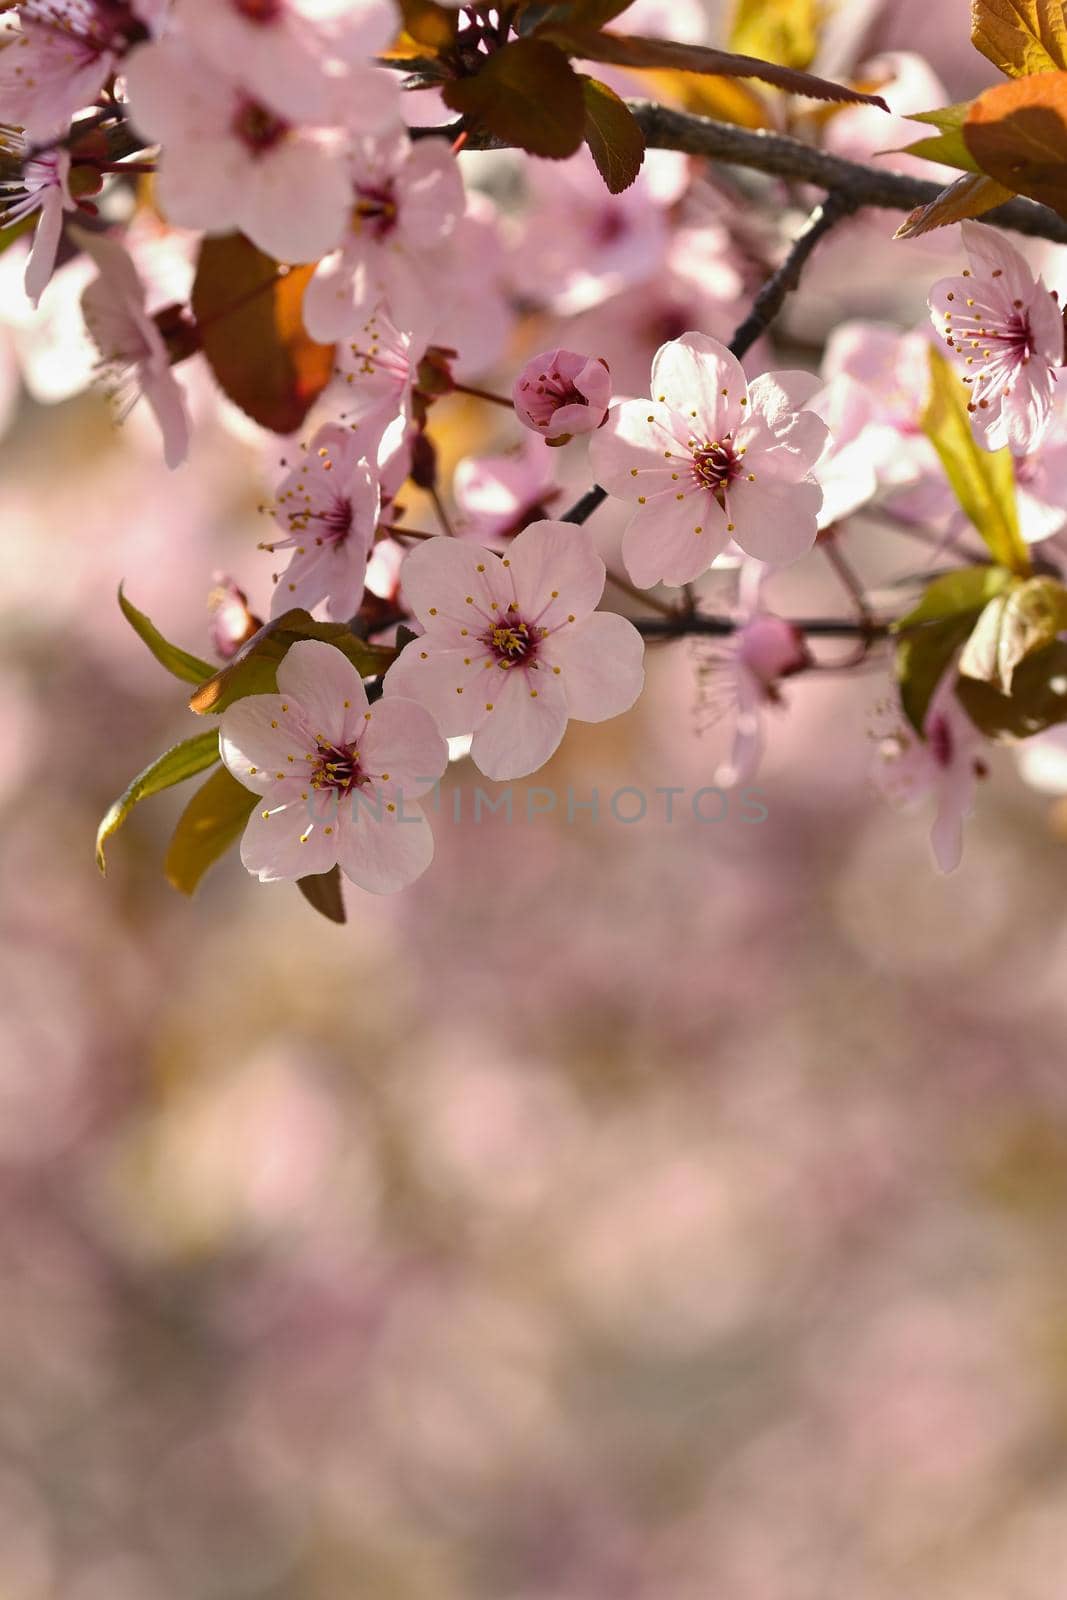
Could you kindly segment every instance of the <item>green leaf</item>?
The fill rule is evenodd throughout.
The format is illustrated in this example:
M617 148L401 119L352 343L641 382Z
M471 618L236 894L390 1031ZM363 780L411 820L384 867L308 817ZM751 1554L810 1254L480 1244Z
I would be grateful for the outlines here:
M964 171L975 173L980 171L967 147L963 133L963 126L972 103L968 101L954 104L923 113L908 113L908 119L932 125L939 130L937 136L924 138L903 148L903 152L886 153L908 153L930 160L957 167Z
M169 846L164 865L165 875L173 887L188 895L193 893L204 874L239 838L254 807L261 797L241 785L225 767L220 767L195 794L183 812Z
M729 44L731 50L767 59L788 67L804 69L814 60L818 47L818 24L821 7L817 0L736 0Z
M582 77L586 111L585 139L601 177L612 194L621 193L635 181L641 169L645 151L644 137L641 129L625 102L606 85L591 77Z
M295 432L334 374L335 346L313 342L304 329L302 310L303 294L314 270L314 265L287 267L257 249L240 233L205 238L201 244L191 302L204 352L217 381L227 396L258 424L282 435Z
M1011 696L1003 695L990 684L962 676L957 683L957 695L967 714L982 733L991 738L1026 738L1067 721L1067 644L1058 640L1024 659L1013 674Z
M975 440L969 413L966 387L951 366L933 345L929 351L930 391L920 424L936 450L958 502L983 539L997 563L1026 578L1030 573L1029 554L1018 527L1012 454L1007 447L993 453L982 449Z
M958 670L962 676L988 682L1005 695L1011 695L1014 673L1023 660L1051 643L1067 625L1067 592L1061 583L1051 577L1036 577L1023 582L1017 582L990 601L982 612L961 654Z
M1067 21L1062 0L971 0L971 37L973 45L1006 75L1016 78L1067 68Z
M113 803L99 825L96 837L96 860L101 873L106 871L104 846L108 839L117 832L133 809L140 801L180 783L213 765L220 758L217 730L208 730L183 741L168 750L134 778L122 795Z
M332 922L343 925L347 920L342 891L340 868L336 865L324 874L311 875L297 880L297 885L307 902L318 912Z
M277 667L293 643L308 639L329 643L340 649L363 676L377 675L385 671L395 658L396 652L389 648L370 644L353 633L345 623L316 622L305 610L293 609L266 624L246 642L228 663L200 686L189 702L190 708L200 714L221 712L236 700L252 695L275 692Z
M137 608L125 597L121 584L118 593L119 604L124 616L158 661L173 675L183 681L199 684L216 672L215 666L183 650L167 641L146 615Z
M476 75L451 82L442 90L445 103L463 115L470 125L482 128L535 155L561 160L576 153L586 133L586 108L581 82L562 51L539 37L524 37L489 56Z
M1012 574L1002 567L979 566L960 569L932 581L918 605L894 625L894 632L900 636L895 659L895 671L905 715L921 737L932 696L958 650L964 645L984 607L1013 581Z
M652 38L619 35L571 25L554 23L550 20L537 30L536 38L551 41L572 56L632 68L664 68L670 70L757 79L792 93L829 101L873 104L888 111L885 101L880 96L863 92L757 58L709 48Z

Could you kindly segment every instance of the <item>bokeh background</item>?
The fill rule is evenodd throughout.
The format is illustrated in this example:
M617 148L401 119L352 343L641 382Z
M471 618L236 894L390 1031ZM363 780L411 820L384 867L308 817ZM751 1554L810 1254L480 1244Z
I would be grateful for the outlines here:
M0 1592L6 1600L922 1600L1057 1600L1067 1592L1067 988L1067 844L1049 801L1020 786L1010 754L996 760L955 877L932 873L925 815L896 816L874 794L869 767L885 664L857 677L822 672L790 685L759 783L768 819L698 825L684 801L670 824L658 802L640 824L522 815L453 822L452 792L469 801L474 775L460 762L446 781L433 870L408 893L384 902L352 891L344 930L317 919L290 884L260 888L230 857L187 903L163 883L159 864L182 794L143 805L112 844L106 881L92 862L95 823L132 772L194 725L180 693L118 617L117 580L173 639L208 654L212 574L231 572L261 606L270 588L257 507L272 482L272 451L192 373L199 427L191 464L172 477L138 410L118 434L96 393L58 399L91 353L78 330L73 262L33 327L20 303L16 250L0 261L2 605L0 807ZM649 691L634 713L601 729L577 725L537 784L576 794L711 783L725 735L700 712L699 652L685 644L649 649ZM919 322L923 300L887 244L894 219L880 215L825 256L792 312L793 336L809 349L844 311ZM960 99L991 76L969 49L963 0L871 7L867 50L907 47ZM499 415L451 402L439 426L451 457L505 443ZM872 579L901 570L907 553L860 523L852 552ZM817 571L772 593L807 610L841 603ZM629 324L619 359L647 365L652 333ZM923 247L901 246L920 285L933 275ZM581 487L589 469L575 446L563 478ZM606 551L620 531L609 507L596 525Z

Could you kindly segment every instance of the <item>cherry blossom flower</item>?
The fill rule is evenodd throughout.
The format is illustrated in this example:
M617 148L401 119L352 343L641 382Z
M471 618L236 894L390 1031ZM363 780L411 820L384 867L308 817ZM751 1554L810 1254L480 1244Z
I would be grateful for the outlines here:
M317 260L335 247L343 233L350 200L341 147L334 130L295 125L254 98L240 79L217 72L175 37L135 49L125 68L132 117L140 131L163 144L156 189L161 207L170 222L216 234L241 229L258 247L281 261L298 262Z
M490 548L503 549L529 522L546 518L548 507L559 497L560 491L553 478L550 457L537 441L531 437L521 448L497 457L467 457L457 463L453 476L453 492L458 510L455 533Z
M362 597L369 553L373 545L381 501L378 482L363 455L358 434L339 424L327 424L316 432L302 460L285 476L275 495L275 516L289 536L263 545L267 551L293 550L288 567L275 580L271 612L273 618L296 606L309 610L324 600L330 617L342 621L355 615Z
M385 694L410 696L429 708L445 736L472 735L471 757L485 776L500 780L521 777L540 768L559 746L569 718L596 722L619 715L633 705L643 687L643 642L633 624L617 614L595 611L605 583L605 568L584 528L544 520L527 526L504 557L454 538L432 538L410 554L402 571L402 593L425 633L407 645L385 677Z
M802 407L818 387L818 380L805 373L766 373L749 385L741 365L725 347L702 334L690 333L661 347L652 366L652 399L614 405L604 428L591 440L591 459L600 484L617 497L637 501L638 509L623 535L623 558L632 580L645 589L661 581L680 586L706 571L732 540L748 555L777 565L797 559L814 544L823 492L811 474L829 435L823 420Z
M340 247L319 263L304 295L304 322L312 337L330 343L350 334L381 301L399 326L407 327L420 316L422 303L430 296L428 269L434 266L434 253L464 213L465 195L457 161L446 140L430 139L413 144L404 126L398 126L389 136L356 140L350 162L351 198L349 230Z
M33 144L64 136L76 112L93 104L128 48L148 37L150 29L160 20L160 0L22 0L16 11L18 24L0 52L0 123L21 127Z
M210 631L212 646L216 655L223 660L230 660L237 652L263 625L262 621L249 610L246 594L229 575L223 572L215 572L214 586L208 598L208 606L211 614Z
M1008 444L1019 453L1028 453L1041 441L1050 421L1058 368L1064 363L1064 332L1062 311L1040 277L1036 283L1023 257L994 228L970 220L960 226L970 265L961 276L942 279L930 291L929 303L934 324L943 335L970 389L969 407L980 442L991 451Z
M71 233L97 266L99 274L85 290L80 303L87 328L101 354L103 368L111 374L122 421L142 393L152 410L162 432L166 465L174 469L184 461L188 451L190 426L183 392L173 374L164 335L146 309L146 290L128 253L113 239L72 228Z
M380 304L372 312L353 337L340 345L338 352L338 374L346 386L344 419L364 430L360 436L370 441L375 432L380 439L396 420L410 421L419 367L426 354L427 344L424 330L400 330ZM372 453L368 444L365 452L368 456Z
M293 121L321 121L324 102L337 107L329 116L363 131L375 131L397 117L400 94L393 76L368 65L353 73L339 70L341 60L353 63L373 56L390 44L396 32L396 18L387 0L338 1L334 0L181 0L180 17L196 48L215 69L226 74L239 62L242 80L257 99Z
M533 431L539 433L549 446L562 446L577 434L592 432L605 424L611 394L611 377L607 364L601 357L591 357L561 348L536 355L527 362L513 385L513 398L517 419Z
M709 712L711 721L727 715L733 719L733 735L730 754L715 773L714 784L724 789L749 783L757 773L764 750L764 721L767 710L783 705L780 682L809 666L812 659L803 635L795 625L763 609L754 609L744 618L731 638L707 649L699 670L702 687L701 707ZM759 588L761 572L758 563L748 562L742 570L741 588Z
M955 695L955 671L946 673L932 698L924 722L922 739L903 721L880 740L875 780L890 801L909 808L932 794L937 808L930 837L938 869L946 874L956 869L962 857L964 821L972 807L977 779L987 772L980 752L986 743L964 711Z
M0 212L0 226L6 227L39 213L33 242L27 262L25 281L26 294L36 308L53 272L62 230L64 213L77 211L77 203L71 195L69 184L71 158L68 151L57 148L23 160L20 179L16 182L0 184L0 191L7 190L12 196ZM28 146L20 140L16 152L24 156Z
M398 696L371 707L357 670L337 648L316 641L301 641L292 646L277 669L278 692L238 700L222 714L219 751L226 766L236 779L264 799L253 812L243 835L240 855L247 870L264 882L321 874L338 865L349 879L368 892L384 894L406 887L425 871L433 857L433 834L417 801L439 779L447 763L447 748L426 709Z

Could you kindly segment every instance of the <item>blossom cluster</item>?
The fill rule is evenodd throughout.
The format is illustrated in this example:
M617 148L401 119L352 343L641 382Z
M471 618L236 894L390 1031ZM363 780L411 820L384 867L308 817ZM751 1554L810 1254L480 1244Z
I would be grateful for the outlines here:
M269 494L273 591L264 607L231 590L215 634L224 658L289 613L312 614L391 654L369 693L351 652L306 632L278 664L276 692L239 697L221 717L220 758L258 800L241 846L245 866L261 879L318 877L335 869L373 893L403 888L430 864L433 835L417 803L460 748L489 779L507 781L537 772L559 748L569 720L597 722L628 712L643 691L645 633L701 634L703 595L725 584L732 595L697 663L702 708L735 728L716 783L750 783L763 755L766 712L784 704L784 681L824 665L807 630L770 605L776 574L822 547L845 585L862 658L885 628L852 572L861 513L926 539L932 560L970 537L926 418L933 349L943 349L964 383L970 436L983 454L1011 453L1022 540L1054 542L1066 523L1067 419L1057 381L1064 354L1059 299L1000 232L965 221L966 270L932 286L928 322L908 329L852 320L832 329L820 370L773 370L764 344L730 341L753 289L753 250L770 273L783 240L740 241L736 204L677 152L648 152L638 179L620 195L607 194L586 151L568 160L513 162L487 181L459 137L435 126L434 94L407 94L390 57L402 19L392 0L19 0L0 21L0 120L5 126L6 224L33 235L13 246L29 299L43 311L75 301L123 415L143 396L158 425L168 468L187 461L202 421L248 430L205 373L257 420L256 398L232 391L217 352L219 323L284 285L291 299L272 374L289 364L284 452ZM955 866L986 743L956 697L957 654L947 652L919 718L897 699L879 738L878 777L890 794L937 796L934 850L942 868ZM260 254L266 275L221 311L206 308L198 287L208 244L240 235ZM449 395L479 407L491 447L443 468L435 408ZM584 475L614 507L617 546L564 509ZM828 143L868 138L863 110L835 114ZM457 8L472 52L488 49L484 6ZM489 434L485 407L509 409L510 435ZM659 618L603 608L625 593ZM437 522L432 532L411 522L413 499ZM500 202L518 181L521 203Z

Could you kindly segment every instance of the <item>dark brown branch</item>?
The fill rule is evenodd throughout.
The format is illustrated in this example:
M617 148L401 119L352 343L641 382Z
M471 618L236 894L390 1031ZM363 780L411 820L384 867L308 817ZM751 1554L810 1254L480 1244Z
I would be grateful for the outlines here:
M729 637L745 625L743 620L720 616L712 616L697 612L680 611L672 617L632 618L634 625L645 639L674 639L688 636L709 637ZM840 638L859 639L872 643L890 637L890 623L872 621L866 622L858 619L791 618L790 623L810 638Z
M642 128L648 147L673 150L763 172L770 176L807 183L841 196L853 210L866 207L905 212L930 203L941 192L942 184L854 162L781 133L743 128L643 101L627 102ZM1058 243L1067 243L1067 221L1050 209L1024 199L1015 199L986 213L982 220L1009 230ZM444 136L453 141L463 124L411 130L413 137ZM466 148L477 150L505 147L503 142L485 134L471 133Z
M800 232L795 238L786 258L759 291L749 314L736 331L729 345L731 352L739 359L743 358L753 344L769 327L782 308L787 295L798 287L802 270L819 243L839 221L855 209L855 203L838 191L834 191L812 211Z

